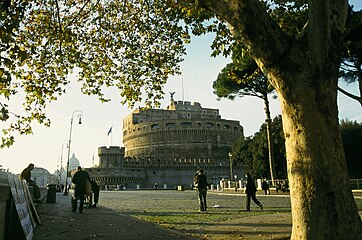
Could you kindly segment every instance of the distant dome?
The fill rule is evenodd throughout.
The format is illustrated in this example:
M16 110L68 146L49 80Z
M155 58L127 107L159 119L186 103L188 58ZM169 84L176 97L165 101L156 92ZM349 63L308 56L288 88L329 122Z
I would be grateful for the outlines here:
M74 152L72 156L69 160L69 171L76 169L79 165L80 167L80 163L78 159L76 158Z

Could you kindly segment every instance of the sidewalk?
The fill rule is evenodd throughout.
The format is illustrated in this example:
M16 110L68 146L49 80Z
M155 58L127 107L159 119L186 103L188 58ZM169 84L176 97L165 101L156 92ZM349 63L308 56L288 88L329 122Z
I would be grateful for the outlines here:
M116 239L140 239L144 240L151 239L195 239L178 232L162 228L156 225L138 220L129 216L123 215L112 210L101 206L96 208L86 209L86 207L81 215L78 211L75 213L71 211L70 196L65 196L61 193L57 193L56 198L56 203L51 204L47 203L39 204L36 208L43 225L38 225L34 230L34 240L46 240L99 239L105 239L109 240Z

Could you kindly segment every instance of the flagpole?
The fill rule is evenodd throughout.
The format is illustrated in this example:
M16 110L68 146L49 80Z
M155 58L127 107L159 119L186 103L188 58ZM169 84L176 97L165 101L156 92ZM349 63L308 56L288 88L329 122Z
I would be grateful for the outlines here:
M112 146L113 142L113 125L112 125L107 134L107 136L108 138L110 134L111 136L111 141L110 146Z

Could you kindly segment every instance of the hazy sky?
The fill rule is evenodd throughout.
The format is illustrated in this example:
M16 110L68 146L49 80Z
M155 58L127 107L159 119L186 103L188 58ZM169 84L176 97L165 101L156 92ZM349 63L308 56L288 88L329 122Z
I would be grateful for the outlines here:
M50 104L47 110L48 118L49 116L53 124L48 128L34 124L33 135L16 136L16 143L8 149L0 149L0 166L14 173L20 173L31 161L38 167L43 167L52 173L61 165L66 167L68 149L67 142L69 138L70 122L72 114L75 110L83 111L82 125L77 125L78 119L74 119L72 131L71 156L73 152L83 167L91 167L93 163L98 164L98 158L97 153L98 147L111 145L122 146L122 119L132 112L129 108L120 104L120 99L116 90L109 90L108 94L112 97L111 103L100 103L96 97L82 95L78 84L73 82L67 88L67 93L59 98L59 100ZM210 58L210 46L211 39L209 36L193 38L192 44L188 46L188 54L182 64L183 75L171 78L165 88L166 95L161 107L166 108L170 100L169 91L175 91L174 99L201 103L202 107L220 109L221 116L225 119L238 120L243 127L246 136L253 135L265 120L263 101L254 97L239 98L232 101L225 99L218 101L213 93L212 84L220 70L230 61L223 58ZM340 119L347 119L362 122L362 109L356 101L339 94L338 98ZM270 99L272 117L280 113L278 100ZM354 0L355 9L362 9L361 0ZM113 128L112 134L107 138L107 133L112 125ZM348 86L349 89L354 89L357 94L357 86ZM182 94L182 80L183 78L184 100ZM13 100L20 101L22 97L18 96ZM4 125L0 123L0 129Z

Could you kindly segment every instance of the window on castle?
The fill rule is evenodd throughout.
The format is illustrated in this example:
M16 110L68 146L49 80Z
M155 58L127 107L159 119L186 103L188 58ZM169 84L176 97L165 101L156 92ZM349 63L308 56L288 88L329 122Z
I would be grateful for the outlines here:
M191 113L189 112L187 112L187 118L190 119L191 117Z
M224 125L224 129L230 129L230 126L226 124Z
M205 128L212 128L213 127L213 123L209 122L207 122L204 124Z
M151 124L151 129L160 129L161 128L159 124L153 124L152 126Z
M176 123L167 123L166 126L166 128L170 129L171 128L176 128Z
M183 122L182 124L181 122L181 127L186 128L192 128L192 123L190 122Z

